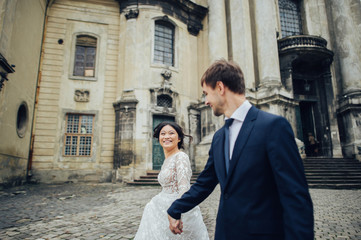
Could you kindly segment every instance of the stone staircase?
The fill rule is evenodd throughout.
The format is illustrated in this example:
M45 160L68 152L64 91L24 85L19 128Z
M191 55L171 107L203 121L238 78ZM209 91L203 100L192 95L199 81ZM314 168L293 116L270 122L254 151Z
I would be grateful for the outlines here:
M159 184L157 178L160 171L158 170L148 170L146 173L146 175L140 176L140 178L133 181L127 182L128 185L142 185L140 186L150 185L159 186ZM191 178L191 184L193 184L197 178L199 174L199 172L193 172L193 174Z
M333 189L361 189L361 162L355 159L339 158L311 157L309 157L303 160L304 164L306 178L310 188ZM139 186L150 185L159 186L157 179L158 173L159 175L159 170L148 170L144 176L140 176L140 178L133 181L127 182L128 185L141 185ZM193 172L193 175L191 179L191 184L194 183L200 172Z
M305 173L308 184L310 188L335 189L361 189L361 162L355 159L339 158L310 157L304 159L304 163Z

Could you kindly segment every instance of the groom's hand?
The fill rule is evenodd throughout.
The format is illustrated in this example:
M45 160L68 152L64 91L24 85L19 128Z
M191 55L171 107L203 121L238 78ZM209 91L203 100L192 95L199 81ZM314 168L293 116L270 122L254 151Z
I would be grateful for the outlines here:
M169 225L169 227L172 233L176 234L180 234L184 231L182 231L183 227L183 223L182 223L181 219L177 220L172 218L172 217L168 215Z

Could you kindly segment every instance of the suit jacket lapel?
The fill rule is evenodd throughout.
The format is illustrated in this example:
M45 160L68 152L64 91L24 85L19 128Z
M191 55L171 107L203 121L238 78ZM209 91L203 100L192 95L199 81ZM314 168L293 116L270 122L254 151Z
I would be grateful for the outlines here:
M241 155L245 145L247 142L250 134L254 126L255 121L257 117L257 115L259 111L256 107L252 106L247 114L247 115L242 126L240 131L237 137L233 151L232 158L230 162L229 170L228 172L226 184L227 184L233 172L234 168L238 161Z

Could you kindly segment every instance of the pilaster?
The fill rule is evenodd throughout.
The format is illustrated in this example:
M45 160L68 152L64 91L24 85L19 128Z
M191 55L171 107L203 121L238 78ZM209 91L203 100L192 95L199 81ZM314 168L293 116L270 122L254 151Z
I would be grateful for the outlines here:
M189 134L192 136L193 140L189 146L189 157L191 161L193 171L200 167L204 167L202 166L197 166L195 159L197 159L195 157L196 147L200 141L200 112L196 107L195 105L190 105L188 108L189 131Z
M274 1L255 0L254 3L255 17L256 27L255 25L256 37L257 54L258 70L258 75L260 83L259 87L261 91L259 92L258 97L265 97L275 93L271 90L274 88L279 88L282 86L281 81L278 53L278 48L276 36L276 30L277 26L276 19L276 9Z
M246 89L253 89L256 87L254 69L253 48L253 44L251 30L251 24L250 7L248 1L237 0L233 0L229 2L231 29L232 52L233 60L239 64L243 72L245 80Z
M114 160L113 165L115 169L119 168L123 166L128 166L134 164L135 156L136 156L135 149L135 137L134 135L136 131L135 129L136 123L136 106L138 101L132 92L124 92L122 99L112 104L115 110L115 127L114 150Z
M343 97L339 102L337 114L338 113L340 132L340 136L342 143L342 147L343 155L347 157L354 157L360 161L361 161L361 93L355 93L351 94L345 95Z
M209 8L209 16L208 14L209 20L208 32L209 40L208 38L209 44L209 51L210 63L212 63L216 60L223 58L228 59L227 37L226 18L226 13L225 4L224 0L208 0Z
M352 1L348 1L330 0L333 19L335 41L334 42L340 66L340 71L343 90L342 88L343 95L355 92L361 92L361 38L359 30L359 23L355 22L352 14L358 15L358 17L361 21L361 3L359 2L354 4L359 6L358 13L353 13L351 7Z
M128 9L129 10L124 10L124 17L128 20L126 20L124 36L125 46L124 51L124 74L123 89L125 90L134 89L135 78L135 74L137 74L133 71L127 71L127 69L134 69L134 66L137 66L136 55L137 51L134 50L137 49L137 20L135 17L131 17L127 15L130 10ZM131 10L134 7L130 7Z
M342 88L339 92L343 93L339 97L337 111L340 129L340 137L342 144L343 155L347 157L355 157L361 161L361 48L361 40L359 23L361 19L361 3L358 1L346 1L330 0L331 11L332 15L334 30L334 43L339 65L337 66L338 74L340 78Z

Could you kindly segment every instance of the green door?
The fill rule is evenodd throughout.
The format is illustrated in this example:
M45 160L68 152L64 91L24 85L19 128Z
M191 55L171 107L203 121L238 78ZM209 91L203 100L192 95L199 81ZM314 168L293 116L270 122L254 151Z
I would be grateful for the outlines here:
M153 170L160 170L164 160L164 153L162 148L160 144L159 143L158 139L154 138L153 139L152 155L153 163ZM154 115L153 118L153 129L160 123L166 121L170 122L174 122L174 117L157 115Z

